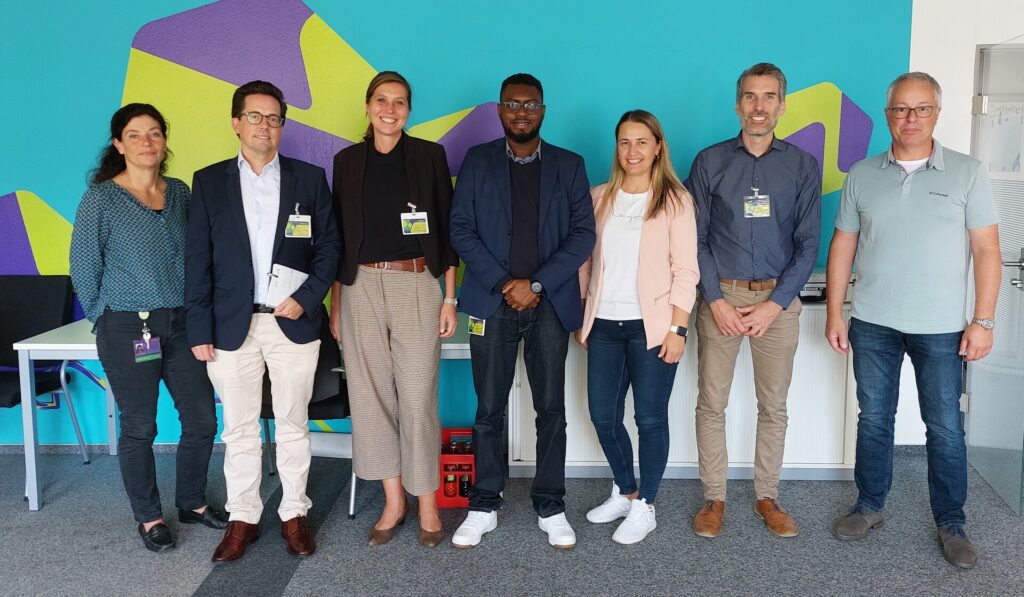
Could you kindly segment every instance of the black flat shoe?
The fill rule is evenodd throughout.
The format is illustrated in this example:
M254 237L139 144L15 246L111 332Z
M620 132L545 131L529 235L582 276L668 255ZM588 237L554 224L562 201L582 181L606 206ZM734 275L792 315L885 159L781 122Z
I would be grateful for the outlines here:
M142 523L138 524L138 531L146 548L154 552L159 552L174 548L175 546L174 540L168 527L163 523L159 523L151 527L149 531L145 531Z
M202 514L197 513L193 511L180 509L178 510L179 518L179 522L186 524L202 524L207 527L222 530L227 528L228 522L228 516L212 507L208 505Z

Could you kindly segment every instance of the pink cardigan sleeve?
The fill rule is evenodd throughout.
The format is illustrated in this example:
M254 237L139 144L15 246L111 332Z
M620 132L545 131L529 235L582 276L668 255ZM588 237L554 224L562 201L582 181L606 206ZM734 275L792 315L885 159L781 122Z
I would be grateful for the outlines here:
M697 258L697 240L694 201L685 189L679 197L682 208L672 210L669 224L670 232L670 262L672 273L672 283L669 300L670 304L691 313L696 297L696 287L699 280L699 270Z
M602 240L599 235L595 244L595 249L579 269L580 295L582 300L586 300L590 280L592 273L593 259L593 255ZM596 208L598 202L604 190L606 183L604 183L591 188L591 194L593 203Z

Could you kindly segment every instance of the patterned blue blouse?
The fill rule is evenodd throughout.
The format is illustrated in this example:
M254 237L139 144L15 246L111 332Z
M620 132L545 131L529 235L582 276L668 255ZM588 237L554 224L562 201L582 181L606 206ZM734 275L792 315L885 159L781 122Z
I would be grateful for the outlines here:
M86 317L95 324L107 307L113 311L140 311L181 307L184 302L184 248L191 191L183 181L165 177L167 185L164 198L164 209L159 213L146 208L128 191L111 180L90 187L83 196L77 211L70 251L70 273Z

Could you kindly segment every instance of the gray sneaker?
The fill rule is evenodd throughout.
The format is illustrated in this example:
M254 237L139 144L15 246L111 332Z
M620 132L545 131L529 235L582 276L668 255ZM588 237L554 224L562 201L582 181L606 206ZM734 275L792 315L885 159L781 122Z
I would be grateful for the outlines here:
M838 539L844 541L858 540L866 537L870 530L882 526L884 522L884 516L882 512L876 512L857 504L851 509L849 513L836 522L833 529L833 535Z
M942 546L943 554L946 560L955 566L965 569L971 569L976 565L977 559L976 551L961 525L954 524L948 527L938 527L938 538Z

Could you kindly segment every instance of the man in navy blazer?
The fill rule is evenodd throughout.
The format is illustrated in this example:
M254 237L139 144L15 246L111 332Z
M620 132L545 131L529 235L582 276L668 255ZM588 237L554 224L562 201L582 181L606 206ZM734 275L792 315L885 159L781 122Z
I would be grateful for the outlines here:
M223 405L227 505L231 521L213 557L214 562L236 560L258 536L263 503L259 494L261 467L260 415L264 372L269 369L276 425L277 461L283 492L279 513L289 553L309 556L316 546L304 519L311 503L305 491L311 456L307 413L319 351L323 299L335 275L340 243L324 169L278 154L286 108L281 90L268 82L254 81L237 88L232 101L232 126L242 145L237 156L194 173L186 251L186 333L197 359L207 362L207 371ZM286 285L289 273L297 281L302 283Z
M466 263L460 299L461 309L471 316L470 342L474 383L479 401L473 433L476 461L476 480L470 491L470 514L452 538L457 548L478 545L484 533L494 530L506 473L503 452L504 413L513 379L519 343L524 341L524 357L537 417L537 470L531 493L540 528L548 534L549 543L557 548L572 548L576 537L564 514L564 474L566 446L564 396L565 363L569 334L582 325L578 270L591 253L595 243L595 221L583 159L579 155L541 141L539 133L545 112L541 82L529 74L516 74L503 81L498 111L506 137L470 149L461 167L453 199L450 232L452 246Z

